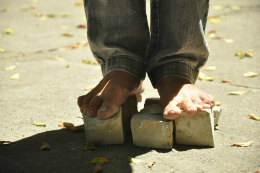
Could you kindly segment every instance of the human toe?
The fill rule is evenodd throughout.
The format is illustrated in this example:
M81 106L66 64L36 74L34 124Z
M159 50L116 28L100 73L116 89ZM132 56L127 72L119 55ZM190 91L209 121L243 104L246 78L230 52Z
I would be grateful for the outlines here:
M190 98L186 98L182 100L181 103L182 106L184 110L187 114L192 115L196 113L197 112L197 108L196 107L193 103Z
M164 118L169 120L173 120L177 118L181 115L181 109L177 106L176 105L177 103L170 102L164 109L162 107L163 111L163 114Z
M100 107L102 103L102 98L100 96L96 96L92 98L89 104L88 111L87 109L87 114L92 117L97 115L97 112Z

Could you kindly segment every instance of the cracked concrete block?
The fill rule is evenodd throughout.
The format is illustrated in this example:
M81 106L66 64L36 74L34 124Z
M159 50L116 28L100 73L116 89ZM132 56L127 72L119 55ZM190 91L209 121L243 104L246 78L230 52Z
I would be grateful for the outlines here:
M155 114L138 114L134 115L131 121L131 126L134 145L141 147L154 148L167 149L171 149L173 145L173 122L168 120L164 119L161 113L158 113L158 106L160 105L152 105L148 107L151 109L153 107L155 111L151 111ZM149 110L146 106L146 111ZM142 113L145 113L144 109Z
M218 124L219 118L222 110L219 106L215 106L211 109L213 109L214 119L214 127Z
M176 119L175 120L175 139L177 144L192 145L205 146L209 146L214 147L214 118L213 111L210 109L204 109L200 111L199 111L194 115L189 115L183 111L182 110L181 116Z
M115 115L107 119L101 119L97 116L93 117L89 117L87 114L83 113L84 124L85 128L85 134L88 142L95 143L101 143L98 145L116 144L120 144L124 143L124 131L122 117L122 110L121 106L119 110Z

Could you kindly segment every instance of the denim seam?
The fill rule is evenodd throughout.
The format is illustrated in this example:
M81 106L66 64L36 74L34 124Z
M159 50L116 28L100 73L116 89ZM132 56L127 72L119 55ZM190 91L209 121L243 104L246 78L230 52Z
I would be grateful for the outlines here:
M151 57L153 57L157 50L159 45L160 35L160 26L159 22L160 24L159 20L160 22L159 17L159 11L158 13L159 7L158 8L159 4L158 6L158 0L156 0L157 9L156 10L157 14L156 17L157 15L158 25L157 24L158 32L158 36L157 40L156 47Z

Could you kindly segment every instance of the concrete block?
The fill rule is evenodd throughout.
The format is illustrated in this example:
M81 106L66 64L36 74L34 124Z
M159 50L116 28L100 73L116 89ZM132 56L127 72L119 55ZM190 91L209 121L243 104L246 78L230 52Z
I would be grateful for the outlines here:
M194 115L189 115L183 111L182 110L181 116L176 119L175 120L175 139L177 144L192 145L205 146L209 146L214 147L214 120L213 111L210 109L204 109L200 111L199 111Z
M219 118L222 110L219 106L215 106L211 109L213 109L214 119L214 127L218 124Z
M131 125L133 140L134 145L141 147L154 148L167 149L171 149L173 145L173 122L168 120L164 119L161 113L156 114L155 112L158 112L158 105L151 105L150 109L151 108L154 107L154 109L152 109L157 111L151 111L155 114L138 114L134 115L131 121ZM150 108L146 107L146 111ZM142 112L145 113L145 111Z
M90 117L86 114L82 112L83 116L85 129L85 134L88 142L95 143L101 143L98 145L117 144L122 144L124 141L124 131L122 117L122 110L121 106L119 110L115 115L107 119L100 119L98 116L94 117Z
M107 119L100 119L98 116L94 117L90 117L86 114L82 112L83 115L85 130L86 137L88 142L97 143L101 142L100 143L100 145L115 144L122 144L124 141L124 136L125 132L130 132L131 130L131 120L132 116L138 112L137 109L137 101L136 96L130 96L124 104L122 104L122 105L117 113L111 117Z

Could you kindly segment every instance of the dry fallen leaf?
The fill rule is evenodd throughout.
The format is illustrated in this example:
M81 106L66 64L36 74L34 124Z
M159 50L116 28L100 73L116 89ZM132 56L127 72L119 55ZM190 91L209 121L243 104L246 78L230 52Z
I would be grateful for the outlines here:
M17 67L14 65L10 66L9 66L5 68L4 67L4 71L10 71L15 69Z
M83 6L85 4L82 2L78 2L74 4L77 6Z
M241 7L239 6L232 5L234 6L230 6L230 9L235 11L240 10L241 10Z
M42 150L50 150L51 148L51 147L47 142L43 141L43 143L41 147L39 148Z
M224 83L228 83L232 81L231 80L225 79L220 80Z
M207 77L202 80L204 81L213 81L215 79L211 77Z
M102 170L101 164L97 164L95 167L94 172L92 173L96 173Z
M245 58L244 57L244 56L243 52L238 52L238 51L234 54L239 57L239 59Z
M128 155L128 159L129 163L136 163L136 164L144 162L143 160L133 158L129 156Z
M0 53L4 53L5 51L6 50L0 47Z
M14 32L12 29L8 28L3 32L6 34L13 34Z
M250 142L244 142L234 143L230 143L234 146L241 147L245 147L252 146L250 145L254 142L252 141Z
M253 72L248 72L243 75L245 77L254 77L258 75L257 73Z
M251 119L258 121L260 121L260 118L253 114L249 114L248 117Z
M3 146L7 146L11 144L11 142L9 141L0 141L0 146L2 147Z
M21 74L17 73L13 75L9 78L12 80L18 79L20 76L20 75Z
M96 84L92 84L87 86L83 89L86 90L91 90L95 88L96 86Z
M151 167L156 164L155 160L154 162L151 162L148 166L149 168L153 168Z
M57 57L53 57L52 59L58 61L67 61L63 58Z
M204 70L208 71L212 71L216 70L216 66L208 66L210 67L205 67Z
M259 173L260 171L260 169L254 172L255 173Z
M58 17L54 14L49 14L45 17L52 18Z
M70 16L68 14L64 14L62 15L61 16L61 17L66 18Z
M77 129L75 127L72 123L62 122L58 125L61 127L65 127L65 128L70 131L74 131Z
M215 106L220 106L221 104L221 102L217 101L215 102Z
M220 19L216 17L209 17L207 20L212 23L219 23L220 21Z
M67 37L72 37L73 35L69 33L65 33L61 35Z
M96 61L95 61L91 64L95 65L99 65L100 64Z
M90 142L86 142L85 145L84 151L85 150L95 150L95 146L91 143Z
M33 125L38 126L40 126L45 127L46 125L46 123L39 122L35 122L32 120Z
M88 26L84 25L80 24L82 25L78 25L77 28L86 28Z
M206 75L204 73L200 72L199 71L198 79L200 80L204 80L206 77Z
M96 164L102 164L108 162L108 160L104 157L100 157L96 158L92 160L91 161L86 163L87 164L93 163Z
M93 64L92 63L90 60L86 59L84 60L82 60L81 63L89 64Z
M243 95L247 93L249 91L232 91L234 92L229 92L229 95Z
M29 7L32 9L37 9L37 5L34 5L34 4Z
M231 43L235 41L232 39L223 39L223 41L227 43Z
M69 68L69 65L66 65L65 68Z
M244 56L245 54L245 57L253 57L255 55L253 53L249 52L245 52Z

